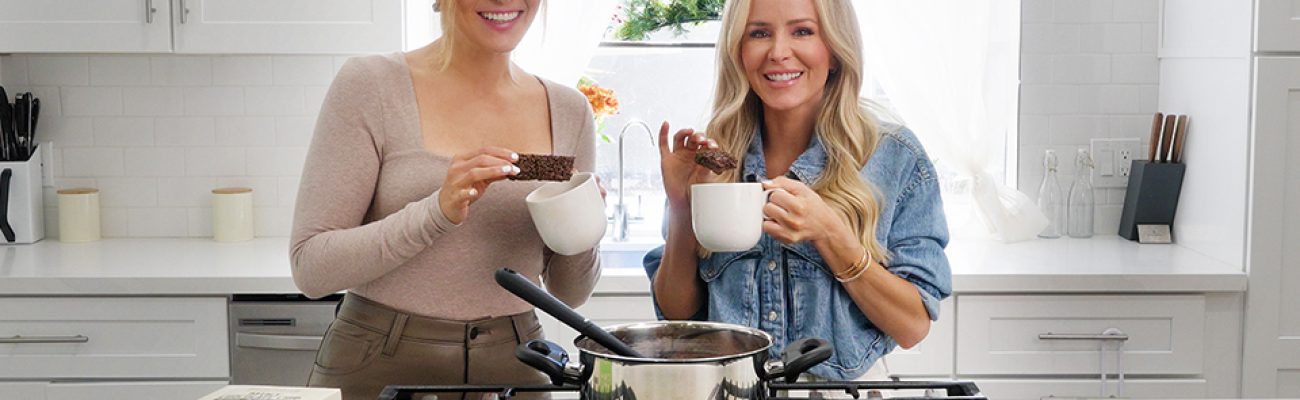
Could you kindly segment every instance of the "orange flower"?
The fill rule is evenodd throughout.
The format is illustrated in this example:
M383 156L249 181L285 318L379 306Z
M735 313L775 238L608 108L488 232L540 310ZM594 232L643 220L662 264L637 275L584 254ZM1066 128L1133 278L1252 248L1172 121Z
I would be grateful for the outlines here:
M585 85L580 85L579 89L587 98L597 119L603 118L617 113L619 109L619 103L612 90L593 84L587 84Z

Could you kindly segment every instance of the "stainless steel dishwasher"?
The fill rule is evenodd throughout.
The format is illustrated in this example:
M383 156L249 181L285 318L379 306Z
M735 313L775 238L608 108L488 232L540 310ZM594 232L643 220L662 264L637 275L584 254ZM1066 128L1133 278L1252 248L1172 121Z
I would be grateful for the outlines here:
M300 294L279 295L234 295L230 304L229 321L232 384L246 384L302 386L306 384L323 337L334 317L336 308L343 295L333 295L317 300L311 300Z

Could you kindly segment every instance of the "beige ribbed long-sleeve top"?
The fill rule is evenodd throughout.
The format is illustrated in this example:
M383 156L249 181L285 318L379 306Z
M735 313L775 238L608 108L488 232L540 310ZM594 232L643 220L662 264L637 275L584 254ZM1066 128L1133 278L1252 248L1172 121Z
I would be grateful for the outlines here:
M469 320L520 313L533 308L498 286L492 275L497 268L509 267L537 282L541 277L548 291L572 306L587 300L601 271L596 250L573 256L556 255L544 247L528 212L523 198L541 182L503 181L492 184L483 197L471 205L467 219L454 226L441 212L437 193L444 180L451 159L424 149L412 78L403 53L398 53L352 58L343 65L328 92L318 118L299 188L291 238L291 263L295 283L308 297L319 297L345 289L394 308L425 316L456 320ZM579 171L593 171L595 154L594 123L585 97L573 88L542 80L549 101L553 154L575 156Z

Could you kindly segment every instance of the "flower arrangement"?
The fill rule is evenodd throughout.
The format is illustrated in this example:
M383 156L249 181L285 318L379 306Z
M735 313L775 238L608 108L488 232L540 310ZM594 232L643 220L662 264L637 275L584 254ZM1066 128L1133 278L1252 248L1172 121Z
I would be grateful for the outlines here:
M611 115L617 114L619 110L619 102L613 91L613 90L599 86L595 81L587 77L582 77L578 84L578 89L586 96L593 111L596 127L596 131L600 136L603 141L608 143L612 141L610 137L603 132L605 118Z
M697 23L719 19L725 0L625 0L620 9L619 15L615 15L615 23L619 26L614 36L620 40L637 41L646 39L651 32L666 27L671 27L674 33L679 36L685 32L684 24Z

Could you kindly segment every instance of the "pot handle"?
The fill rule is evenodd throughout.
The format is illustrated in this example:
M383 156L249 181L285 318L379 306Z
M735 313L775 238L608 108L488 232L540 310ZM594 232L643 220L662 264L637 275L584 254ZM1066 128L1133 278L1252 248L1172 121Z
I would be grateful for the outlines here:
M795 382L801 374L828 359L833 353L833 346L824 339L809 339L796 340L783 350L781 361L769 368L766 378L771 380L782 376L787 383Z
M582 383L572 379L566 379L565 368L569 360L567 352L560 346L550 341L539 339L534 339L521 344L516 347L515 354L518 360L531 367L546 374L554 385L562 385L566 383Z

